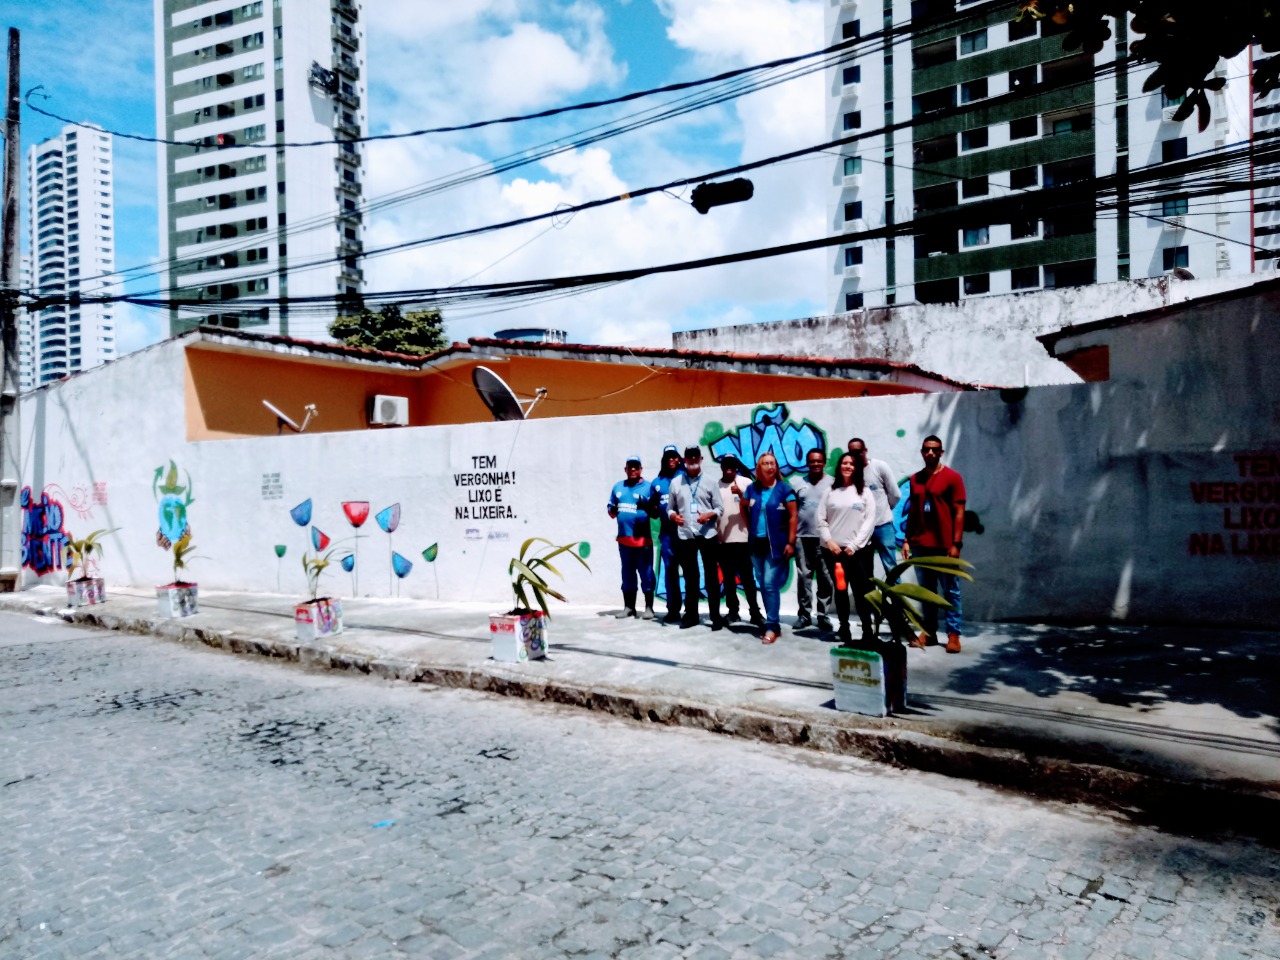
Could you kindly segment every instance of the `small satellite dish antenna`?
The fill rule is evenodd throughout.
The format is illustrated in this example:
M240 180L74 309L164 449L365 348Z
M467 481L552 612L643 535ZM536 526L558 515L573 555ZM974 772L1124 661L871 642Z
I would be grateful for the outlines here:
M312 418L317 415L316 404L308 404L304 407L305 417L300 426L295 421L265 398L262 403L269 411L275 415L277 422L277 436L283 432L283 427L288 426L294 433L300 433L304 431Z
M473 383L482 400L493 414L495 421L524 420L537 403L547 395L547 388L538 388L534 398L523 401L519 400L511 389L496 373L484 366L475 366L472 373Z

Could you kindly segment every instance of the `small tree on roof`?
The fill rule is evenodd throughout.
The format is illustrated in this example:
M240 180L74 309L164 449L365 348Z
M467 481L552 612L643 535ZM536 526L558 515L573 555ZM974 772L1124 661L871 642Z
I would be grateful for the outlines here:
M329 326L330 335L348 346L409 354L425 355L439 351L448 345L442 315L438 309L409 310L403 313L399 304L385 304L375 312L359 301L352 301L344 304L351 312L339 316Z

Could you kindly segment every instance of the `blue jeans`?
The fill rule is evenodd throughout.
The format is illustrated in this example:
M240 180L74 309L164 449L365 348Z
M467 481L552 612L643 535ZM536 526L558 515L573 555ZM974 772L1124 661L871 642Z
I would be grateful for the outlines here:
M770 555L767 542L756 541L752 546L752 564L755 578L760 587L765 623L765 630L777 633L781 631L780 616L780 592L787 579L789 572L790 560L786 558L775 559Z
M675 548L677 533L660 533L659 538L660 557L663 574L665 595L668 613L674 615L679 615L682 605L680 574Z
M937 593L953 605L952 609L945 610L945 620L947 633L961 634L962 618L960 587L960 578L950 575L937 573L917 567L916 574L920 586ZM932 604L920 604L923 608L921 619L927 631L932 637L937 635L937 620L939 608ZM947 551L938 548L912 548L912 557L947 557Z
M651 544L641 547L631 547L619 543L618 547L622 570L622 590L629 593L637 591L637 573L638 571L641 588L644 592L653 591L655 582L653 566L653 548Z
M895 526L891 521L876 527L873 532L871 542L882 563L886 577L890 571L899 561Z

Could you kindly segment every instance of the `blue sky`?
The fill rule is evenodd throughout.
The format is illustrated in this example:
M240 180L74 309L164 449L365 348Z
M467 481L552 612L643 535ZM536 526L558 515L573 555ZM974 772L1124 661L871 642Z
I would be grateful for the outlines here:
M816 49L824 44L819 0L478 0L399 3L365 0L370 131L401 131L523 112L618 94ZM829 162L819 159L762 172L753 201L701 217L677 198L659 195L580 215L554 229L537 225L371 260L365 266L369 290L381 290L586 273L706 256L820 236L825 231L822 186L829 178ZM824 140L822 81L811 77L380 213L369 221L366 245L380 245L540 212L789 150ZM821 313L825 294L824 256L818 253L639 281L542 305L497 313L492 307L446 311L449 334L458 340L514 325L556 325L582 341L666 345L672 330ZM22 30L23 90L38 86L48 98L33 101L58 114L120 131L154 135L153 10L150 0L114 0L110 4L40 0L10 7L5 25ZM366 195L375 196L434 179L526 146L607 121L636 108L632 106L457 135L399 140L370 146ZM147 264L158 255L155 146L115 139L117 267ZM166 335L163 316L140 308L123 311L119 340L124 350L139 348ZM59 131L61 124L28 110L23 112L23 142L27 146Z

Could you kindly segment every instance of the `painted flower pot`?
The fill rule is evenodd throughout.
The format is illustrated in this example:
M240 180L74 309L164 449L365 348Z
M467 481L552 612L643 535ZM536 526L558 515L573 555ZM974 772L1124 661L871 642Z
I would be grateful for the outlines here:
M179 618L198 614L198 584L184 582L165 585L156 587L157 607L158 615L167 618Z
M547 615L539 611L519 614L490 614L491 647L493 659L506 662L520 662L528 660L545 658L547 651Z
M337 635L343 633L343 617L340 599L326 597L299 603L295 609L295 628L297 640L308 642L323 638Z
M66 585L68 598L68 606L77 607L102 603L106 598L103 578L82 578L68 581Z
M907 676L905 650L898 642L876 643L874 651L841 647L830 650L836 710L881 717L903 711L906 706L906 682Z

